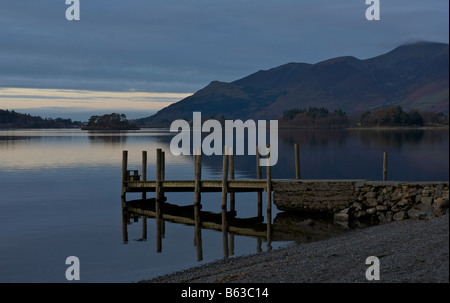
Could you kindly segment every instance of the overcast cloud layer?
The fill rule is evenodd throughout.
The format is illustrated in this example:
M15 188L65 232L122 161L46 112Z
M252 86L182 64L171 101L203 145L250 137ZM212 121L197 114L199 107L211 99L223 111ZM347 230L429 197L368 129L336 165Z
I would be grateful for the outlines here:
M81 21L67 21L65 17L66 5L64 0L0 0L0 87L55 88L69 89L168 92L195 92L213 80L232 81L262 69L266 69L290 62L314 63L337 56L350 55L363 59L375 56L391 50L401 44L421 40L443 42L448 43L449 5L448 0L381 0L381 20L369 22L365 18L366 5L364 0L164 0L81 0Z

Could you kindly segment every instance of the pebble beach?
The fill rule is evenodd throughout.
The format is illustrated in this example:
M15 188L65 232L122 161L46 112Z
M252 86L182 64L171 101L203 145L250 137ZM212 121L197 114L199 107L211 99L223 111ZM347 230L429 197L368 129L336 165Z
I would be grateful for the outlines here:
M357 230L353 230L326 240L302 244L292 247L288 247L246 256L226 258L186 270L177 272L147 280L138 281L144 283L362 283L366 282L397 283L409 282L414 283L449 283L449 217L448 213L439 217L421 221L409 220L388 223ZM372 255L379 259L379 280L367 280L366 273L371 265L366 263L366 259Z

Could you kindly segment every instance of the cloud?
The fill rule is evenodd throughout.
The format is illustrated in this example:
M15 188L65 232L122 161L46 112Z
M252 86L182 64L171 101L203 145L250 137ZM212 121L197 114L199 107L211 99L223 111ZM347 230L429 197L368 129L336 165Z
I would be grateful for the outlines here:
M73 90L53 89L10 88L9 88L0 88L0 108L21 111L19 112L33 113L41 115L45 114L54 117L67 117L67 114L76 112L86 120L90 115L102 113L108 113L112 110L124 113L132 113L135 118L145 116L182 99L190 95L189 93L167 93L145 92L130 91L126 92L106 91Z
M386 52L411 39L448 42L448 1L435 0L431 1L413 0L381 1L381 21L369 23L365 18L366 1L260 0L99 0L81 1L81 21L68 22L65 18L66 6L63 1L47 0L31 1L3 0L0 4L0 86L7 87L52 88L86 90L124 91L193 92L203 87L213 80L232 81L261 69L267 69L289 62L304 62L313 63L340 55L350 55L362 58L367 58Z

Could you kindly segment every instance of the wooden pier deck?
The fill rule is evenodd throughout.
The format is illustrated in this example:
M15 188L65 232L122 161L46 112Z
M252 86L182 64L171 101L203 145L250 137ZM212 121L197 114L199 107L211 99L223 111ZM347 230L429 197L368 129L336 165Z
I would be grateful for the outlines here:
M267 181L255 179L253 180L227 180L227 192L245 192L266 191L267 187ZM196 180L165 180L160 182L159 186L163 192L195 192ZM155 192L158 186L156 181L127 181L125 185L125 192ZM199 180L201 192L222 192L222 180Z

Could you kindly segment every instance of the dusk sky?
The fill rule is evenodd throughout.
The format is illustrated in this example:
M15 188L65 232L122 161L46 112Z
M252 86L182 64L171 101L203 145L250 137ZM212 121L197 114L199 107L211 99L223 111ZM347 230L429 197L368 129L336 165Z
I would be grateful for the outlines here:
M268 69L290 62L316 63L334 57L347 55L365 59L385 53L402 44L418 41L449 42L449 0L380 0L380 21L368 21L364 15L369 6L362 0L155 0L80 0L80 21L68 21L65 16L68 5L62 0L0 0L0 108L41 115L45 117L69 117L86 121L90 115L119 111L127 114L129 118L144 117L203 88L214 80L231 82L262 69Z

